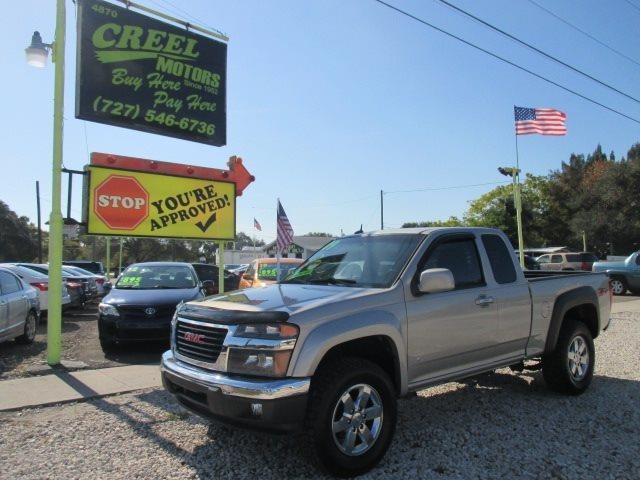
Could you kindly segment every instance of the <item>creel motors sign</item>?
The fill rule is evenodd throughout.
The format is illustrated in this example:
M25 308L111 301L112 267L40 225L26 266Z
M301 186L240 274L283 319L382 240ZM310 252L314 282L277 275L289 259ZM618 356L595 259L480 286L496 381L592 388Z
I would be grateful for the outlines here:
M77 118L219 146L226 145L226 44L101 0L79 0L78 29L76 111Z

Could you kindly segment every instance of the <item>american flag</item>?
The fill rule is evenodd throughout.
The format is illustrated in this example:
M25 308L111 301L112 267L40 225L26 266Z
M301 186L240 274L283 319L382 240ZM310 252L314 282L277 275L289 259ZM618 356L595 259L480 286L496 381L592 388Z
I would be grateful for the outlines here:
M294 234L293 229L283 208L279 200L278 200L277 223L277 251L282 252L288 245L292 243Z
M262 231L261 225L260 224L254 216L254 228L259 231Z
M531 108L514 106L516 135L536 134L549 135L566 135L567 131L565 123L566 121L566 114L558 110L547 108Z

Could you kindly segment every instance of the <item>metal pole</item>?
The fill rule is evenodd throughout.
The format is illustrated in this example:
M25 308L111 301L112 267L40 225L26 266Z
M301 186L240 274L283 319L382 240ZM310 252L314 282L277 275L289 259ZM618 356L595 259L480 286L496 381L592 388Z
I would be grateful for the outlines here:
M582 232L583 248L583 252L586 252L587 250L586 232L584 231Z
M383 194L384 194L383 190L380 190L380 214L381 230L385 229L384 228L384 213Z
M63 219L61 209L61 173L63 153L63 126L64 92L65 36L66 19L65 0L57 0L56 17L56 28L53 49L53 58L55 69L53 139L52 188L51 187L52 209L50 214L49 245L49 293L47 339L47 361L49 365L56 365L60 363L61 352L62 300L62 261L63 239Z
M218 266L219 271L218 278L218 293L224 293L224 241L220 241L218 244L219 259Z
M67 218L71 218L71 213L72 193L73 173L69 171L68 174L68 183L67 214Z
M123 248L122 244L123 240L123 237L120 237L119 240L119 259L118 272L118 276L119 276L122 270L122 258Z
M106 237L106 259L107 277L110 278L111 264L110 266L111 258L111 254L110 249L111 243L111 239L110 237Z
M37 207L37 217L38 239L38 261L40 264L43 263L42 258L42 241L41 218L40 195L39 185L39 181L36 181L36 185Z
M514 195L515 201L518 237L519 254L519 258L521 266L524 270L524 253L523 251L524 247L522 221L522 211L521 194L519 176L520 169L519 168L518 136L517 131L515 135L516 157L516 170L514 173ZM515 111L515 105L514 107L514 113Z

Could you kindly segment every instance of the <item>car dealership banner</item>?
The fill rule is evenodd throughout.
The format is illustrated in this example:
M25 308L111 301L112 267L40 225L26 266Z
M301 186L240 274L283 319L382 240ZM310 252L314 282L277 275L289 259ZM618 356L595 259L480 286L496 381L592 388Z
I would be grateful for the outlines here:
M207 37L110 3L97 0L79 0L76 107L77 118L219 146L226 145L226 44Z
M231 240L235 238L236 183L219 181L126 170L96 166L87 166L88 180L86 184L85 219L88 234L170 238Z

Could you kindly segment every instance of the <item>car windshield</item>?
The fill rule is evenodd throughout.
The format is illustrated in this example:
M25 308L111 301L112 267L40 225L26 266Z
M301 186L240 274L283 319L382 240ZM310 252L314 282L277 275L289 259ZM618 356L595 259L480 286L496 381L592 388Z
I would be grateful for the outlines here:
M277 263L260 263L258 266L258 271L257 275L259 280L276 280L278 275L278 268ZM280 278L284 278L291 272L297 268L301 264L297 263L280 263Z
M190 268L180 265L132 265L122 272L114 288L121 289L187 289L194 288L197 283Z
M326 245L303 264L285 278L282 283L331 284L358 287L386 288L391 286L410 257L424 237L420 235L396 234L386 235L356 236L336 239Z

